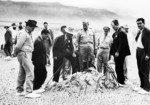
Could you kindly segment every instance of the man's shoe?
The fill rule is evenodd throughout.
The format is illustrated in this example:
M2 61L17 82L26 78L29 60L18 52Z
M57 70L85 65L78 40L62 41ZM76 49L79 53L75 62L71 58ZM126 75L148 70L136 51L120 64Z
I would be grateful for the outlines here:
M128 80L126 80L125 83L127 85L132 85L132 83Z
M119 87L124 87L126 85L124 84L120 84L119 82Z
M138 91L142 89L139 87L135 87L134 89L133 87L133 91Z
M25 94L25 98L38 98L42 96L39 94L37 94L33 92L31 93L30 93L26 95Z
M145 91L147 90L141 89L137 92L140 94L149 94L149 92Z
M16 95L19 96L25 96L26 94L26 92L24 91L22 92L17 92Z
M32 93L42 93L46 90L42 88L41 88L37 90L32 91L34 92Z
M5 57L7 58L3 58L6 60L10 60L13 59L9 56Z

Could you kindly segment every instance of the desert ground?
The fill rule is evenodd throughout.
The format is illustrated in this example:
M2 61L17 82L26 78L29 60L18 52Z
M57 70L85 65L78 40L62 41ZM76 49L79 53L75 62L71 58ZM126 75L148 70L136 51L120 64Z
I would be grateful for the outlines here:
M97 93L94 92L93 88L89 87L88 88L87 93L86 95L82 94L79 96L77 95L77 91L74 91L70 97L67 92L63 91L54 92L52 91L47 91L43 93L42 92L42 97L35 99L29 99L15 95L16 91L15 92L17 78L19 67L17 59L18 58L14 58L10 61L8 61L4 60L5 56L4 52L1 49L0 54L0 105L149 105L150 101L150 94L148 95L142 95L137 93L132 90L132 87L139 86L139 79L136 65L135 52L135 46L132 47L131 51L132 53L128 60L128 77L129 79L132 83L132 85L128 85L124 87L121 87L117 89L104 89L104 93L99 92ZM1 40L0 44L4 42L3 37L5 31L2 26L0 29L1 30L0 40ZM40 29L36 29L36 32L34 32L35 36L33 37L35 37L40 34ZM50 68L49 66L48 72L52 75L52 64ZM54 35L56 35L60 34L59 28L58 30L55 30ZM132 43L132 45L136 45L134 44L136 43Z

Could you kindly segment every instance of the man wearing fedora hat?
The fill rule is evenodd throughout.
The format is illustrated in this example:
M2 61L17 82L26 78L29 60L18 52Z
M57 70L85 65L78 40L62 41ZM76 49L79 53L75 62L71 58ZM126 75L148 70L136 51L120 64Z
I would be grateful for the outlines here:
M102 66L104 71L103 72L105 74L107 70L106 66L109 59L110 46L112 41L112 39L110 35L109 36L110 28L108 27L103 27L104 35L102 37L98 38L98 46L97 61L97 66L98 72L102 73L102 68Z
M76 71L76 67L73 62L73 57L76 57L76 55L75 55L73 46L72 39L73 32L68 28L66 26L62 26L61 29L61 33L62 31L63 35L57 37L54 42L53 49L54 66L53 73L54 77L53 80L54 82L58 82L59 81L60 71L60 69L63 67L61 66L63 63L63 59L66 58L71 62L73 73Z
M17 56L20 67L18 76L17 85L17 89L16 87L17 92L16 95L20 96L25 95L25 97L29 98L33 98L40 97L40 95L38 94L33 93L33 88L34 72L34 67L31 59L33 50L33 44L32 33L35 27L38 27L36 26L37 22L34 20L29 20L26 22L26 26L25 29L24 29L20 31L19 32L17 36L17 42L14 48L13 55L16 56ZM25 90L27 91L24 91L24 83L26 83L25 88L26 88Z
M13 44L15 44L17 33L17 25L14 23L13 22L11 26L13 27L11 28L12 36Z

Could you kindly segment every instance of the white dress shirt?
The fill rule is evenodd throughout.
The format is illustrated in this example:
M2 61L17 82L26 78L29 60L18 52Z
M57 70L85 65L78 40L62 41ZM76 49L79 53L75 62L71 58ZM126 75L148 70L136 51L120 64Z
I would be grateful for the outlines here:
M143 30L140 30L140 32L141 32L137 41L137 47L141 48L145 48L144 47L142 43L142 34Z

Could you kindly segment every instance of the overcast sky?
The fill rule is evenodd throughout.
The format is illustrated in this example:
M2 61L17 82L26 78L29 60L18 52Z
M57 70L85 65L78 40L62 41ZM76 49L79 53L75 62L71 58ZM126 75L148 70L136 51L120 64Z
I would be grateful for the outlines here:
M70 6L84 7L93 8L102 9L106 9L121 13L122 15L126 15L127 14L131 15L135 17L143 17L147 19L150 19L150 1L148 0L32 0L33 3L34 2L60 2L62 4ZM28 1L30 2L31 0L13 0L16 1Z

